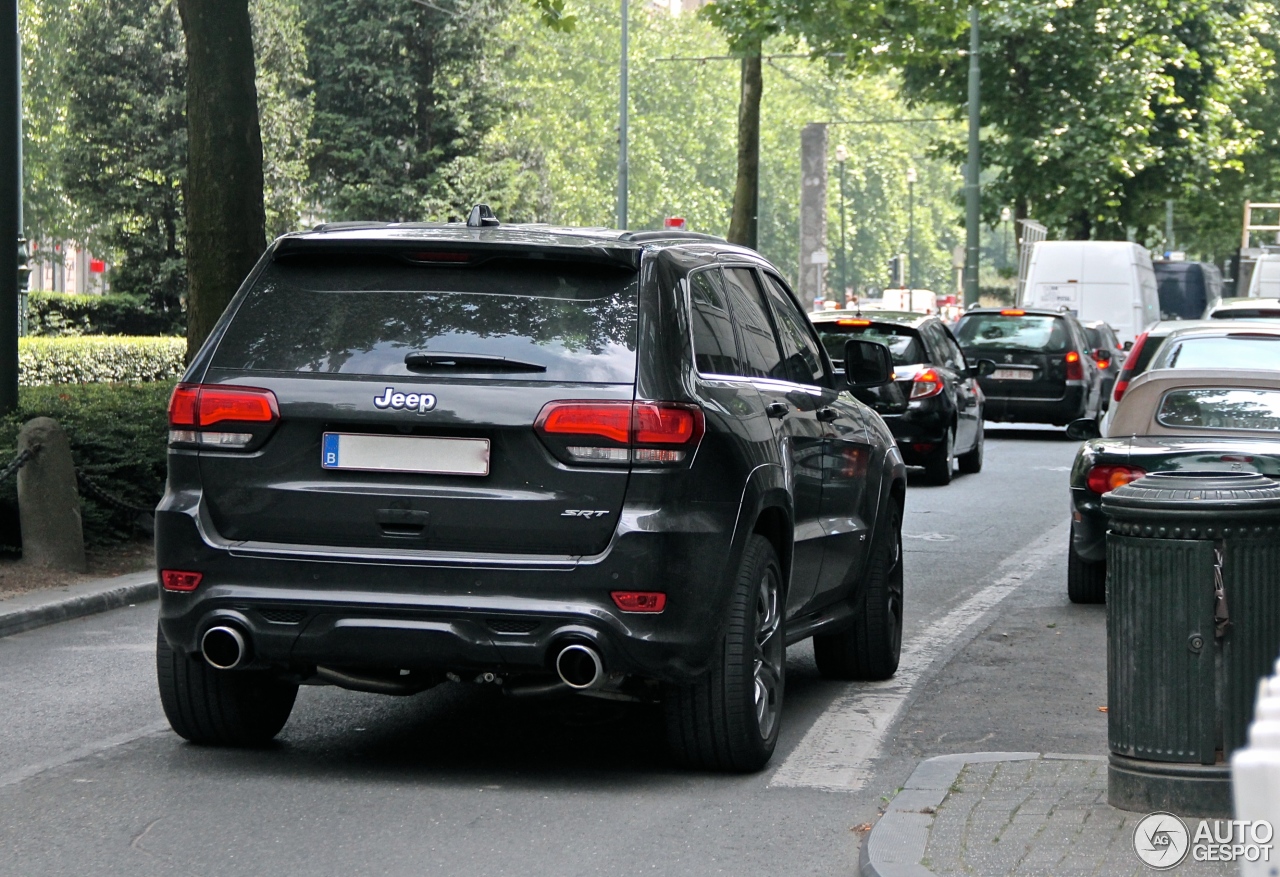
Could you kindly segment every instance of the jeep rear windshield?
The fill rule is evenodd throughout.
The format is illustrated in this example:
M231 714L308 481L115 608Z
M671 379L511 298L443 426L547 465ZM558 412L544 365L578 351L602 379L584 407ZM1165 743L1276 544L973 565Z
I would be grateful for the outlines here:
M961 346L967 350L987 348L1042 351L1049 353L1063 352L1068 348L1069 336L1066 325L1060 317L1042 315L1020 315L996 313L982 313L963 316L956 330L956 336Z
M364 375L411 375L424 373L405 361L441 360L440 354L460 354L457 363L431 366L435 375L493 376L509 380L633 383L636 369L638 274L634 268L614 264L517 257L475 257L472 261L421 263L391 254L306 254L281 256L265 269L235 314L213 357L211 367L239 370ZM485 364L503 362L522 364L513 370Z

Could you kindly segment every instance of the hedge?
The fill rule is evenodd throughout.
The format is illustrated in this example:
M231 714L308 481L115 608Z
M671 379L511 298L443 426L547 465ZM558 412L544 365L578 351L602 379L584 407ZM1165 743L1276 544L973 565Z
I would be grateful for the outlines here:
M79 384L103 382L146 382L166 380L180 376L184 368L186 342L184 338L164 337L93 336L69 336L56 338L24 337L19 339L19 385L26 386Z
M22 424L37 416L54 417L69 437L75 466L108 493L133 505L153 508L162 495L166 475L167 437L167 402L176 380L137 384L85 384L61 386L19 387L19 411L0 419L0 465L6 465L16 456L17 436ZM82 489L81 494L83 527L87 545L102 545L122 541L137 531L133 520L135 516L99 502ZM0 549L15 550L20 544L15 477L0 483Z
M75 335L161 335L181 333L185 324L182 312L156 313L145 297L118 293L98 295L33 291L27 295L27 330L30 335L48 337Z

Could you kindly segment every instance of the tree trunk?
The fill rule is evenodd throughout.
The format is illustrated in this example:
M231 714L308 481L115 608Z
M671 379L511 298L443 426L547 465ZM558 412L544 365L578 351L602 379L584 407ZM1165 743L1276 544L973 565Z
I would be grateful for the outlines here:
M188 278L187 315L187 360L193 358L265 246L262 152L255 80L255 64L248 0L179 0L188 60L187 103L188 147L188 173L185 193Z
M741 63L741 88L738 127L737 176L728 241L752 248L757 248L758 227L760 110L762 95L761 46L756 43L749 48Z

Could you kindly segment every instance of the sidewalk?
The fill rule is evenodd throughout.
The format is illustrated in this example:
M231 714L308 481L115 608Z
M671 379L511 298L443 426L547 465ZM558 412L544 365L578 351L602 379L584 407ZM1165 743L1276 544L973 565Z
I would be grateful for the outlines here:
M940 756L920 763L863 842L859 877L1031 877L1036 874L1045 877L1124 877L1156 873L1141 863L1132 847L1135 827L1146 814L1119 810L1107 805L1107 765L1105 756L1001 752L986 752ZM1192 861L1190 857L1168 873L1181 877L1222 877L1237 874L1238 865Z
M157 598L158 594L156 571L152 569L115 577L99 579L79 584L34 591L0 600L0 638L53 623L93 614Z

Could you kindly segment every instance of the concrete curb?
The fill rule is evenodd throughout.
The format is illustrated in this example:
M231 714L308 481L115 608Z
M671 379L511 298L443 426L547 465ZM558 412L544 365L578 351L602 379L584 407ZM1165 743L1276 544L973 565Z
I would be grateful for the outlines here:
M23 594L0 601L0 638L50 624L107 611L135 603L158 599L158 586L155 569L44 591L39 591Z
M920 864L926 853L935 814L966 764L1044 759L1090 760L1102 758L1098 756L1029 752L976 752L933 757L920 763L888 806L884 814L868 834L862 845L858 870L859 877L933 877L933 872Z

